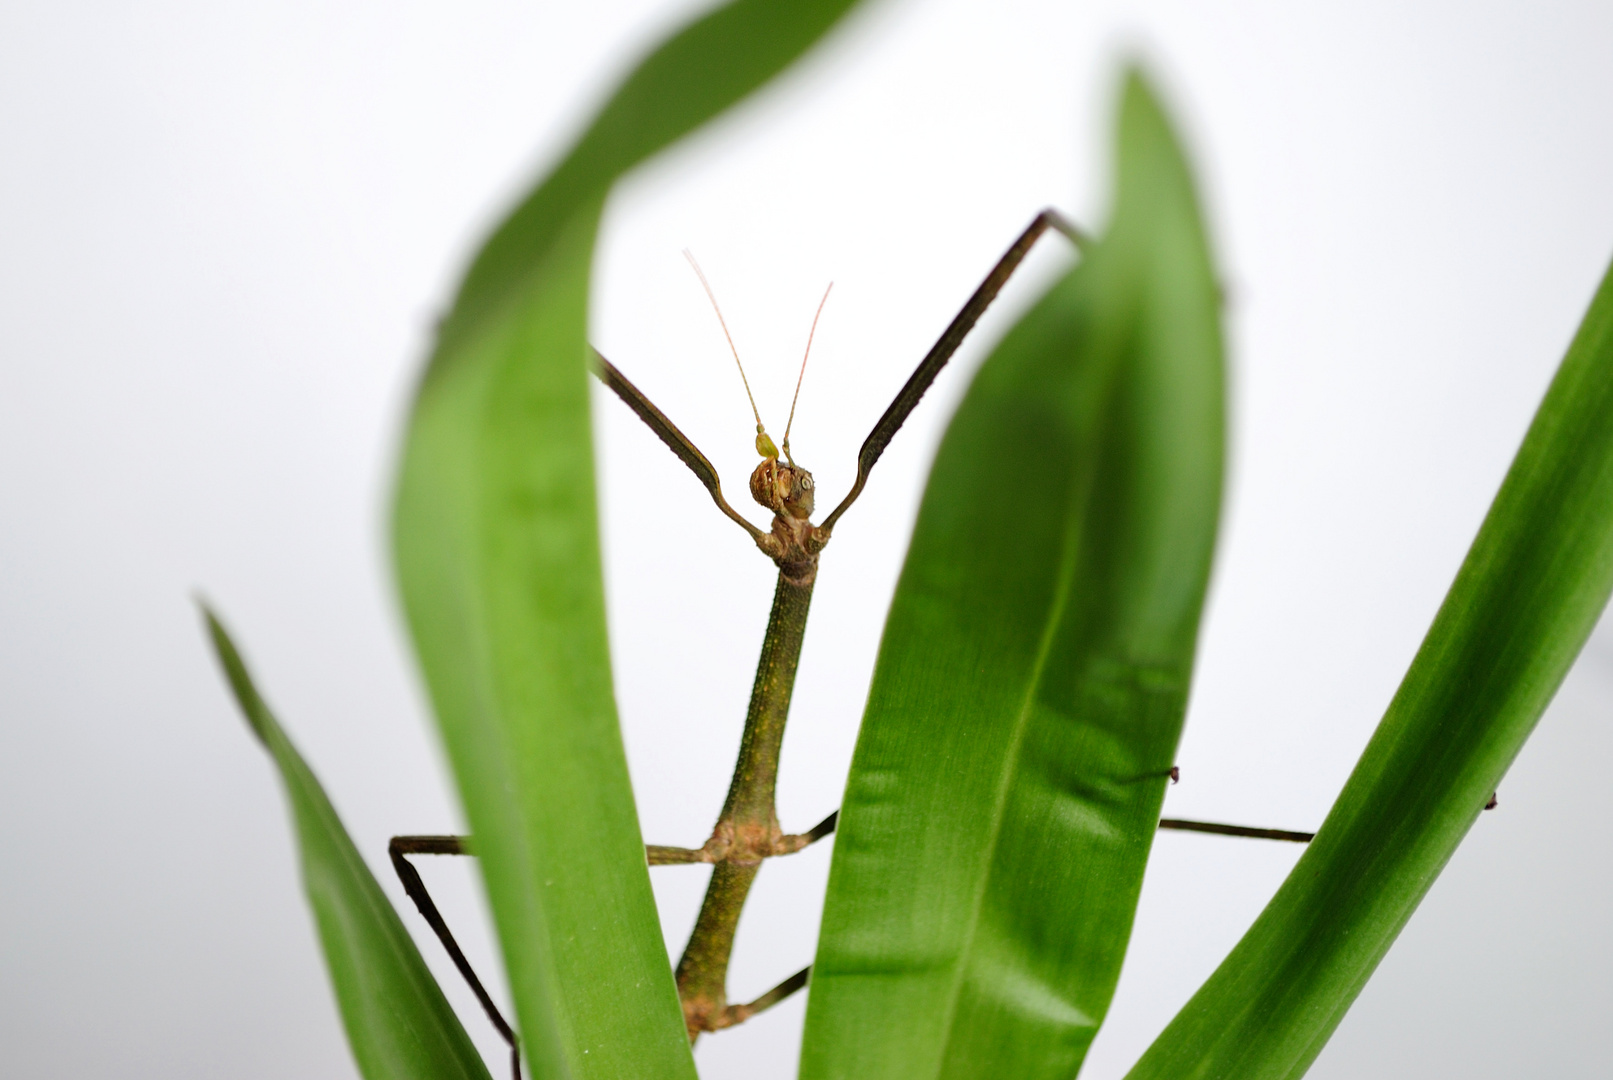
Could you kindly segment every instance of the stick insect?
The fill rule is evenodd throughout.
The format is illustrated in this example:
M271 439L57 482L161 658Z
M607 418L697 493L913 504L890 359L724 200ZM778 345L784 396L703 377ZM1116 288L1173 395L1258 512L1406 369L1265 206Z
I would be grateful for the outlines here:
M811 523L816 494L811 473L795 463L790 453L789 422L781 445L775 447L752 401L759 462L748 481L753 500L773 513L770 531L760 530L726 502L714 467L700 450L610 362L595 350L592 370L695 474L722 513L736 523L778 568L777 584L732 779L724 806L707 841L699 848L646 845L649 865L712 863L713 871L694 929L676 969L676 981L690 1040L743 1022L807 986L811 968L798 971L752 1002L729 1005L726 990L727 967L741 910L764 859L795 853L835 831L837 811L804 833L785 834L776 815L775 794L781 745L820 556L839 520L861 495L871 471L898 430L1037 241L1050 229L1062 234L1080 251L1089 246L1088 236L1051 208L1039 213L1001 257L927 353L861 445L853 487L819 526ZM510 1050L514 1076L520 1078L518 1039L465 959L408 855L474 854L470 838L450 836L398 836L392 839L388 853L405 889L444 946ZM1160 828L1307 843L1311 833L1162 818ZM697 265L695 269L715 308L716 300Z

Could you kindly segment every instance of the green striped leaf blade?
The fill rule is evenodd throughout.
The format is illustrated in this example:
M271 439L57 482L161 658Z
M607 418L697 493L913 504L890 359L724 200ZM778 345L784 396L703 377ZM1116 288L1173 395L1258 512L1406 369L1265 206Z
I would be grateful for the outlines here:
M626 171L747 96L799 57L853 6L850 0L739 0L716 9L668 37L627 76L567 154L490 236L467 271L414 400L405 440L393 514L394 550L407 619L476 843L528 1060L537 1077L694 1077L693 1063L654 904L615 708L605 618L588 396L586 331L590 264L600 212L611 186Z
M1126 78L1118 115L1115 203L1108 232L1042 298L985 361L946 433L934 464L885 630L838 828L802 1055L803 1080L927 1080L984 1077L1067 1080L1077 1071L1113 996L1183 719L1221 500L1225 413L1219 292L1188 163L1163 111L1141 75Z
M311 906L351 1050L366 1080L489 1080L489 1073L398 916L358 852L323 789L258 692L244 662L221 622L205 606L203 612L212 645L242 712L278 768L291 809L301 860L303 884Z
M1295 1078L1306 1071L1489 799L1566 675L1613 591L1613 273L1609 268L1467 556L1391 704L1314 841L1251 929L1133 1068L1129 1080Z

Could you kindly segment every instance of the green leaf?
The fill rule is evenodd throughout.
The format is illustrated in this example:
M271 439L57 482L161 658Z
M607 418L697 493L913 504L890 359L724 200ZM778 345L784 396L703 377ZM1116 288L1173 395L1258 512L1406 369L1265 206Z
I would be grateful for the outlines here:
M605 196L621 173L744 97L798 57L852 5L847 1L794 3L743 0L716 10L670 38L631 73L567 156L489 239L468 272L416 397L406 439L394 514L394 546L407 617L474 834L531 1068L538 1077L694 1077L692 1057L655 909L614 705L604 610L586 373L588 280L595 232Z
M503 304L521 304L527 281L536 274L571 219L601 199L621 175L748 96L796 60L856 5L857 0L794 0L786 5L767 0L739 0L720 7L672 36L639 63L605 104L568 154L498 227L475 256L442 328L433 367L451 359L455 339L499 320Z
M1077 1071L1112 997L1182 723L1217 523L1223 470L1224 380L1217 286L1188 167L1162 111L1139 75L1127 78L1119 117L1117 200L1109 233L1009 334L980 370L941 444L888 620L840 817L803 1048L803 1080L983 1077L1065 1080Z
M1466 558L1390 707L1315 839L1253 927L1131 1071L1133 1080L1196 1077L1293 1078L1305 1072L1488 800L1556 691L1613 591L1613 275L1609 269Z
M240 655L219 620L204 606L203 611L214 648L243 714L278 766L292 811L299 842L303 878L354 1057L367 1080L490 1080L488 1071L396 913L356 849L324 791L259 694Z

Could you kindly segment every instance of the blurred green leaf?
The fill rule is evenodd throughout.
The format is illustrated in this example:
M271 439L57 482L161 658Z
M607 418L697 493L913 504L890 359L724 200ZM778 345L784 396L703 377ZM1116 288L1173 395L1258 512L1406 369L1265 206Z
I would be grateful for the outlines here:
M322 788L257 691L241 657L219 620L204 606L203 611L214 648L245 717L279 768L297 829L304 885L313 911L352 1051L366 1080L489 1080L489 1073L395 911L357 851Z
M796 0L787 4L758 0L739 0L722 6L669 37L629 73L564 158L507 217L475 255L441 331L433 368L452 360L456 338L485 329L495 332L503 304L523 304L529 284L574 216L587 213L621 175L762 87L826 34L858 0Z
M1613 275L1609 269L1463 564L1404 680L1315 840L1256 922L1130 1073L1137 1077L1299 1077L1304 1074L1499 784L1580 651L1613 589Z
M1224 380L1216 282L1187 163L1163 113L1139 75L1127 78L1119 116L1116 202L1110 232L1013 329L977 374L939 450L889 616L839 823L803 1050L803 1080L983 1077L1066 1080L1076 1072L1112 998L1184 713L1220 505L1224 428Z
M1131 1071L1132 1079L1294 1078L1305 1072L1482 809L1555 693L1613 591L1613 275L1609 269L1482 526L1396 696L1316 838L1253 927Z
M586 371L588 279L594 238L605 196L621 173L743 98L797 58L852 6L849 1L793 3L745 0L718 9L671 37L630 74L562 162L489 238L467 273L413 406L396 498L393 536L406 612L481 858L529 1062L538 1077L693 1077L692 1059L651 891L615 710L604 613Z

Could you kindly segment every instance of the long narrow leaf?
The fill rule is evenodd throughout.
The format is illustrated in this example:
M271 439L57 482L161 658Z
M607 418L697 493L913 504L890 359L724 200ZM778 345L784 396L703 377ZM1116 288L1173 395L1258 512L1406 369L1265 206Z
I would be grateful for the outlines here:
M258 693L240 655L217 617L203 608L212 643L243 714L279 768L296 827L305 884L352 1051L366 1080L490 1080L487 1070L403 924L356 849L318 781Z
M792 3L740 0L706 16L669 39L629 76L570 153L490 238L467 273L418 393L406 439L393 522L398 571L409 622L477 844L529 1061L538 1077L693 1077L692 1059L652 897L614 704L605 620L588 404L586 330L589 268L599 213L608 190L622 172L742 98L798 57L851 6L849 0Z
M1253 927L1131 1071L1133 1079L1185 1080L1196 1077L1293 1078L1305 1072L1486 803L1553 696L1613 591L1613 274L1609 269L1447 597L1382 721L1314 841Z
M1154 97L1135 73L1126 81L1119 118L1117 202L1108 234L1008 335L976 376L937 455L886 628L840 818L803 1049L805 1080L909 1080L974 1077L1065 1080L1074 1075L1113 995L1183 718L1220 504L1224 421L1222 349L1215 278L1186 161Z

